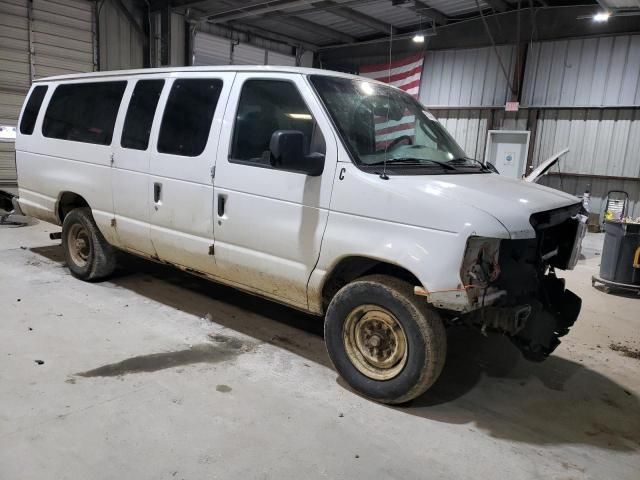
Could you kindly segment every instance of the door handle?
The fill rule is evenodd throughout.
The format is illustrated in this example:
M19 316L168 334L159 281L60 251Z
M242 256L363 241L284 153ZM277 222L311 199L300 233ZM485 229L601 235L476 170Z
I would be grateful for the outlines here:
M153 192L154 198L154 203L158 204L159 202L160 204L162 188L162 184L158 182L154 182L154 188Z
M225 212L225 207L226 197L220 194L218 196L217 213L219 217L223 217Z

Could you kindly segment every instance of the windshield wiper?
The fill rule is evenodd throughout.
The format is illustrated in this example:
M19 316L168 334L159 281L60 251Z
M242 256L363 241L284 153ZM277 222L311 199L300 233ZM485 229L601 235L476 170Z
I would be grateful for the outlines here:
M455 167L447 163L436 160L429 159L425 159L413 157L404 157L400 158L395 158L386 160L387 165L392 166L395 164L399 164L415 166L430 166L423 163L424 162L430 162L434 164L442 167L448 170L459 170ZM364 165L371 166L377 166L384 165L385 161L381 160L373 163L368 163Z
M463 162L471 161L477 163L480 167L482 169L487 171L491 171L485 164L478 160L474 158L466 157L458 157L460 158L455 158L450 161L451 163L465 161Z

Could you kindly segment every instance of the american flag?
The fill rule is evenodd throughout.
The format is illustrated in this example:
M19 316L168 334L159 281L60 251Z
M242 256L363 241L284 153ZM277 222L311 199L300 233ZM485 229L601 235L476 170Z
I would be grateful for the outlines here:
M419 92L420 80L423 66L424 54L418 54L406 58L388 63L361 66L359 74L362 76L384 82L397 87L403 90L417 98Z
M381 64L376 64L361 66L359 73L362 76L384 82L397 87L418 99L424 54L417 54L403 59ZM415 140L415 117L410 114L396 121L388 120L384 117L375 116L376 128L376 150L382 150L395 138L406 135Z

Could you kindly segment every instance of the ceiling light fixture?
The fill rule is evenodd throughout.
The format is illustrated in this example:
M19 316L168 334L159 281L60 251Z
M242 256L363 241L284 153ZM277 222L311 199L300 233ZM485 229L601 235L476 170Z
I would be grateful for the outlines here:
M609 18L612 15L608 12L598 12L600 13L596 13L593 17L593 21L601 23L603 22L607 22Z
M422 16L420 16L419 19L419 28L418 32L416 32L412 39L414 43L424 43L425 39L424 33L422 31Z

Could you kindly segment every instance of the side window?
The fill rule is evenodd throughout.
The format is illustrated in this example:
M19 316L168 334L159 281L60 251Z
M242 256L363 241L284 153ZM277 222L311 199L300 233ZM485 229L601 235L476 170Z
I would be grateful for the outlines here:
M45 95L47 91L48 87L43 85L41 85L34 88L27 102L20 124L20 132L26 135L30 135L33 133L37 117Z
M63 84L56 87L48 106L43 123L42 130L44 136L52 138L103 145L109 145L112 139L113 131L118 111L126 85L125 80L115 82L106 82Z
M273 80L247 80L243 85L238 106L233 137L231 156L230 161L237 160L245 162L252 162L266 166L270 165L270 143L273 133L279 130L296 130L302 132L304 136L304 155L315 152L324 154L326 149L323 136L318 126L295 85L289 81Z
M125 148L141 150L146 150L148 146L149 138L153 120L161 92L164 84L164 80L140 80L136 84L131 97L127 111L123 128L121 140L121 146Z
M222 80L216 79L179 79L174 82L167 101L161 125L158 142L158 152L184 156L197 156L202 153L206 145L210 130L212 121L223 84Z

